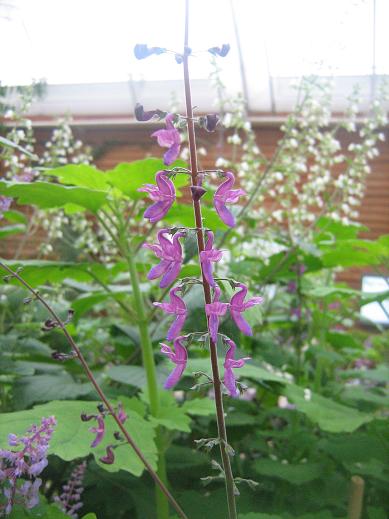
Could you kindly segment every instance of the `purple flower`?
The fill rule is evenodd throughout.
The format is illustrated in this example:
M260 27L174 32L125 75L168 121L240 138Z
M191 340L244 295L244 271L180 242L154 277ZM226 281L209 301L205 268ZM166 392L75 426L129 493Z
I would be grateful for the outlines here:
M137 121L139 121L143 122L151 120L154 116L156 116L161 119L165 117L166 116L166 112L164 112L158 109L154 110L146 111L144 111L144 107L140 103L136 103L134 111L135 115Z
M220 185L216 191L214 197L214 205L216 210L223 222L227 225L231 227L235 227L235 219L231 212L227 208L225 204L228 203L236 203L240 196L246 195L246 192L242 189L231 189L235 182L235 178L232 172L226 172L225 175L228 179Z
M3 494L7 501L4 508L6 515L10 514L16 499L21 497L26 508L31 508L37 505L39 501L39 488L42 482L40 478L36 478L43 470L47 465L47 452L49 445L56 423L55 417L52 416L48 418L42 418L40 425L32 425L27 431L25 435L20 437L15 434L10 433L8 440L10 447L22 447L21 450L12 450L0 449L0 480L2 483ZM25 481L22 485L18 485L18 478L22 477L28 478L33 481Z
M169 113L166 117L165 121L166 125L166 129L161 129L154 132L150 137L156 137L158 142L158 146L170 148L164 155L164 164L169 165L173 163L177 158L179 154L181 141L180 134L173 124L174 114Z
M214 132L218 123L220 119L218 115L216 114L207 114L207 115L199 117L199 126L204 129L208 132Z
M134 52L135 56L138 60L144 59L154 54L158 55L163 53L166 52L166 48L154 47L149 47L145 44L136 44L134 48Z
M87 466L86 461L84 461L75 467L72 472L69 479L66 484L62 486L62 492L59 496L55 496L54 500L60 507L63 512L74 519L78 518L76 511L84 505L80 500L84 490L83 483L85 472Z
M165 382L164 387L165 389L169 389L176 385L181 377L186 367L188 357L186 348L183 346L182 341L186 339L185 335L175 338L174 345L174 351L167 345L161 342L161 353L167 356L176 366L170 374Z
M207 231L207 239L205 247L205 250L200 252L200 259L204 276L208 283L213 287L215 286L215 282L213 276L213 271L212 262L218 262L221 260L223 253L222 251L217 249L213 249L214 235L212 231Z
M217 343L217 339L219 324L219 318L224 315L225 315L229 304L220 302L221 289L215 284L213 302L205 305L205 310L208 317L210 336L211 340L216 344Z
M235 397L239 396L239 392L236 385L236 380L232 369L243 367L246 361L251 359L247 357L237 360L235 360L236 345L230 338L225 341L229 348L225 356L224 369L224 384L229 392L230 396Z
M216 56L225 57L228 53L230 49L230 45L228 44L223 44L222 47L215 47L217 46L208 49L208 52Z
M190 187L191 192L193 201L199 201L206 192L207 192L206 189L201 186L197 185Z
M187 308L185 303L183 299L176 294L181 291L181 287L176 287L170 290L170 302L154 302L153 304L156 306L161 307L164 312L175 315L175 319L169 329L167 335L166 339L169 341L173 341L179 334L185 322L187 315Z
M157 238L160 244L144 244L143 247L152 250L157 257L161 259L160 263L152 268L148 274L148 279L151 280L158 278L162 276L159 287L164 288L170 285L177 277L180 271L183 260L182 255L182 248L178 238L185 236L185 233L176 233L171 241L170 236L169 229L162 229L157 234Z
M128 416L125 412L122 404L120 403L119 402L118 407L117 416L119 420L122 424L127 420Z
M244 318L241 314L246 310L254 306L263 302L263 297L254 297L245 302L244 301L247 294L248 290L247 286L240 282L238 285L240 291L233 295L230 302L230 312L233 319L238 328L246 335L252 335L252 329Z
M97 421L97 426L89 429L90 432L96 434L95 438L91 444L92 449L93 448L100 444L104 437L105 431L105 427L104 416L102 415L98 415L95 417Z
M156 175L156 181L157 185L151 184L146 184L137 190L140 192L147 192L151 199L155 203L147 208L144 214L144 218L149 219L150 223L154 223L162 219L167 213L174 202L176 197L175 188L173 183L166 175L165 171L159 171Z
M103 456L99 458L102 463L107 464L113 464L115 460L115 457L112 445L108 445L106 448L106 454Z
M0 219L4 218L3 217L3 212L9 210L10 206L12 202L12 198L7 197L0 195Z

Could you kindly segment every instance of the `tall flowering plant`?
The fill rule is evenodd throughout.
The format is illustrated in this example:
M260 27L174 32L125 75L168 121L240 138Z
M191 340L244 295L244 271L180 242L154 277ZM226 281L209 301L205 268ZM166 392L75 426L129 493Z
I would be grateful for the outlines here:
M222 473L225 480L229 519L237 519L235 496L237 492L229 457L234 450L228 445L223 404L223 387L231 397L237 397L239 393L233 370L244 365L248 358L235 359L236 345L230 338L218 333L220 321L228 312L242 333L250 336L253 332L242 314L247 309L262 302L262 297L254 297L245 301L248 289L243 283L230 282L237 291L229 302L221 300L222 292L214 275L214 265L222 259L223 251L214 248L214 233L204 227L202 215L201 198L207 191L203 184L205 176L213 172L199 170L196 149L195 123L209 132L215 130L219 118L212 113L194 119L189 74L189 62L192 52L188 44L188 0L186 6L185 40L183 53L173 53L177 63L183 66L186 107L186 115L166 114L159 109L145 111L142 105L136 105L135 114L138 121L148 121L154 117L165 120L166 128L153 133L151 137L157 137L159 145L169 148L164 155L164 163L168 167L178 155L180 147L180 134L177 128L184 120L187 128L191 169L165 169L156 173L156 185L146 185L139 190L148 193L153 204L146 209L144 215L152 224L163 220L176 198L172 177L177 174L186 174L190 176L195 227L201 276L201 280L189 280L190 283L201 283L204 296L204 309L207 321L207 331L199 334L208 336L218 431L218 441L222 463ZM184 373L188 358L187 348L194 334L182 335L187 313L185 301L177 294L186 288L188 278L177 284L183 260L181 244L190 229L164 228L157 233L158 244L145 244L144 247L153 251L161 262L149 271L148 278L152 280L161 277L160 288L176 284L170 291L170 302L154 303L165 312L175 316L165 338L174 345L162 344L161 351L175 366L165 383L165 389L174 387ZM235 219L230 206L247 194L243 189L234 189L235 178L233 172L216 170L223 178L214 195L213 204L218 215L227 226L235 227ZM139 44L134 49L136 59L142 59L155 55L171 52L167 49ZM224 362L224 377L220 377L217 347L219 336L227 349ZM226 57L230 46L225 44L220 47L212 47L207 51L214 56Z

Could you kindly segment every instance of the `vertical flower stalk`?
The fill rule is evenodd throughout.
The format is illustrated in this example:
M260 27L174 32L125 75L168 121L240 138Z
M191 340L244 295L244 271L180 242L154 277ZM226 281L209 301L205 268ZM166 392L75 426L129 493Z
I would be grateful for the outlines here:
M222 389L222 383L220 377L218 363L216 343L210 335L209 343L215 400L217 424L220 450L225 479L229 515L229 519L237 519L237 512L235 498L235 486L228 449L227 433L226 429L223 404ZM187 123L187 127L189 146L191 178L191 183L193 187L201 186L201 177L199 178L196 146L195 127L193 117L193 109L188 61L189 53L189 0L186 0L185 27L185 34L183 60L184 82ZM197 241L199 256L206 251L201 206L201 200L196 197L192 196L195 221L195 225L197 229ZM211 288L207 279L209 277L206 269L204 273L204 262L200 262L202 272L203 288L205 304L212 305ZM211 333L210 325L208 316L208 328Z

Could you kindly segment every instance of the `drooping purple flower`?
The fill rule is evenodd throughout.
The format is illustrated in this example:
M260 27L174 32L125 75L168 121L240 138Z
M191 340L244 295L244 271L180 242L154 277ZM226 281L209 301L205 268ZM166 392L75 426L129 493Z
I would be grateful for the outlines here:
M179 131L174 127L173 122L175 115L170 113L165 117L166 129L161 129L154 132L151 136L157 138L158 145L162 147L167 147L168 151L164 155L164 164L169 165L173 163L177 158L179 154L180 150L181 139Z
M145 111L143 105L139 103L136 103L134 111L135 116L137 121L139 121L143 122L151 120L154 116L156 116L160 119L164 118L165 117L167 113L162 111L158 109L147 111Z
M254 297L245 302L244 300L247 294L248 290L247 286L243 283L239 283L238 286L240 290L232 296L230 303L230 312L233 319L238 328L246 335L252 335L252 330L250 326L244 318L243 319L242 313L246 310L254 306L263 302L263 297Z
M122 404L120 401L118 405L117 416L119 420L122 424L127 420L128 416L125 412Z
M220 117L216 114L207 114L207 115L199 117L199 126L204 129L208 132L214 132L218 123L220 119Z
M185 233L176 233L171 241L169 229L162 229L157 233L157 237L159 244L144 244L143 247L152 250L157 257L161 259L160 263L152 268L149 272L147 278L151 280L158 278L162 276L159 287L164 288L170 285L175 280L179 273L183 262L182 251L182 247L179 241L181 237L185 236Z
M96 435L94 439L91 444L91 447L94 448L98 445L100 444L104 437L105 433L105 427L104 416L100 414L95 417L97 421L97 426L93 427L89 429L90 432L95 434Z
M3 494L7 501L4 510L5 515L10 514L16 499L20 502L21 500L26 508L31 508L37 505L39 501L39 496L38 492L42 481L37 477L47 465L47 452L49 445L56 423L55 417L52 416L48 418L42 418L40 425L32 425L27 431L25 435L20 437L15 434L10 434L8 439L10 447L20 448L14 450L0 449L0 481L2 485ZM22 477L29 478L22 485L18 485L18 478Z
M106 454L103 456L99 458L102 463L107 464L109 465L114 463L115 459L115 457L113 447L115 446L111 445L108 445L106 448Z
M74 519L78 518L77 510L83 506L83 504L80 499L84 490L83 481L87 465L85 460L82 463L77 465L73 470L66 484L62 488L62 493L59 495L54 497L54 500L59 506L62 511Z
M144 218L149 219L150 223L154 223L162 219L167 213L174 202L176 197L175 187L171 180L166 175L165 171L159 171L156 175L156 185L152 184L143 184L145 185L137 190L140 192L147 192L151 199L155 203L147 208L144 214Z
M234 203L238 202L240 196L246 195L246 192L242 189L231 189L235 181L235 177L232 172L226 172L225 175L227 177L226 181L221 184L216 191L214 197L214 205L217 212L219 216L225 224L231 227L235 227L235 218L226 206L226 203Z
M220 302L221 289L215 284L213 302L205 305L205 310L208 317L209 325L210 337L212 341L216 344L218 335L219 321L220 317L225 315L229 304Z
M228 44L222 44L222 46L221 47L217 47L217 46L209 48L208 51L210 53L213 55L221 57L225 57L228 53L230 49L230 45Z
M149 47L145 44L136 44L134 48L134 52L135 56L138 60L144 59L154 54L158 55L163 53L166 52L166 48L156 47Z
M246 357L235 361L236 344L230 338L225 341L229 348L225 356L224 369L224 384L229 392L230 396L235 397L239 396L239 392L236 385L236 380L232 369L243 367L246 361L251 359L250 357Z
M213 271L212 262L218 262L221 260L223 253L221 250L215 249L213 247L214 239L214 235L212 231L207 231L207 240L205 246L205 250L200 252L200 259L204 276L208 283L213 287L215 286L215 282L213 276Z
M181 291L181 287L176 287L170 290L170 302L154 302L153 304L161 308L164 312L175 315L175 318L173 322L168 331L166 338L169 341L173 341L179 334L181 330L184 325L187 315L187 308L185 303L183 299L176 294Z
M181 377L186 367L188 357L186 348L184 347L182 343L186 338L185 336L178 336L174 341L174 351L167 345L161 342L161 353L167 356L176 366L170 374L165 382L164 387L165 389L169 389L176 385Z

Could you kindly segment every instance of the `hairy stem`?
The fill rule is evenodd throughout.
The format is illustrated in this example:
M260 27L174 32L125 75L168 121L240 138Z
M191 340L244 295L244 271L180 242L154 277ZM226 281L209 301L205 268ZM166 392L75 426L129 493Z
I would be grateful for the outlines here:
M157 486L182 519L189 519L169 491L165 484L154 470L141 451L125 427L121 422L114 408L111 404L95 378L84 357L80 349L75 342L72 336L68 332L64 323L55 311L45 299L27 282L16 272L2 262L0 262L0 267L4 269L10 275L18 280L46 309L56 322L63 333L67 341L79 360L88 378L94 387L100 398L111 415L127 441L150 474Z
M218 365L217 350L216 344L210 338L210 352L215 398L216 413L219 441L222 462L224 471L229 515L229 519L237 519L237 515L235 499L235 486L228 452L227 451L227 435L224 415L222 391L222 384L220 378ZM185 33L183 60L184 78L186 110L191 172L191 180L192 186L198 186L198 169L196 143L192 103L188 61L189 37L189 0L186 0ZM204 231L201 210L201 204L200 200L193 200L193 205L195 220L195 225L197 229L197 242L199 255L205 249L204 239ZM205 304L212 303L210 286L205 278L202 270L202 277Z

